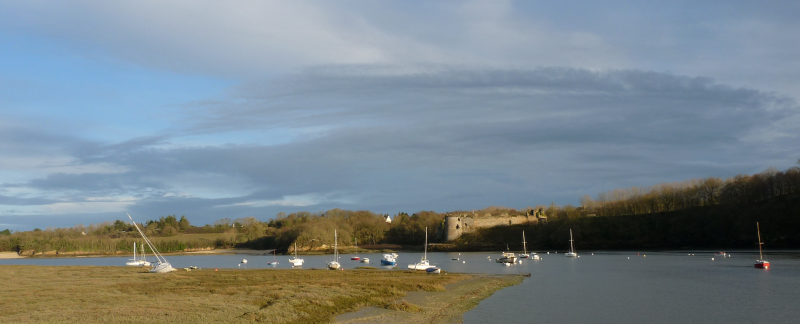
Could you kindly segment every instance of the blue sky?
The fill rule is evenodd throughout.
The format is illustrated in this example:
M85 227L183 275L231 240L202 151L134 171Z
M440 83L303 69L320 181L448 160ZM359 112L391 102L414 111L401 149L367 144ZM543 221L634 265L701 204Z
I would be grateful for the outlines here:
M386 213L478 209L494 205L522 208L542 204L578 204L579 197L615 189L712 176L725 177L794 165L800 155L800 61L799 4L789 1L745 2L731 1L648 3L629 1L452 1L448 2L270 1L145 1L129 3L82 1L53 2L27 1L0 4L0 227L16 230L94 223L124 218L125 211L142 220L173 214L185 215L197 225L223 218L254 217L265 221L281 211L321 211L338 208Z

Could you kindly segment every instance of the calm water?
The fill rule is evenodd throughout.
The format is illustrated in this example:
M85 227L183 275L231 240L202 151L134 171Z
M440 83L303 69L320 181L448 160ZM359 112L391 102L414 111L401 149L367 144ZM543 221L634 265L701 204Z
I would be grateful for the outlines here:
M772 264L771 270L757 270L752 265L757 256L751 253L733 253L731 258L716 258L712 261L712 253L695 252L694 257L683 253L647 253L637 256L635 252L582 253L580 258L567 258L561 254L541 254L542 261L527 261L507 268L486 258L497 258L500 253L428 253L428 259L446 271L501 274L532 273L522 284L498 292L464 315L465 323L480 323L500 321L506 323L712 323L795 323L800 321L800 253L772 254L768 257ZM167 257L174 267L227 268L273 268L266 263L273 260L273 256L233 255L185 255ZM103 257L99 258L64 258L0 260L0 264L121 266L131 257ZM299 256L305 260L304 269L323 268L332 255ZM407 264L420 260L422 253L400 253L399 268L406 269ZM345 269L368 265L350 259L350 255L342 255L340 261ZM371 258L369 266L390 269L379 265L381 254L359 254ZM278 268L290 268L288 260L291 256L277 256ZM244 257L248 260L248 264L239 264Z

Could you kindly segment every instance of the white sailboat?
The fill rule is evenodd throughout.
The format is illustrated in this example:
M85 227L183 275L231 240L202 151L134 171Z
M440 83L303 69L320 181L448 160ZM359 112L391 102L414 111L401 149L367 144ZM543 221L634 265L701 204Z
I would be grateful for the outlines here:
M351 256L351 260L355 260L356 261L360 260L360 257L358 255L358 249L357 242L357 238L354 238L355 242L355 244L356 252L354 256Z
M424 255L419 263L414 264L410 264L408 265L408 269L425 271L429 268L435 268L435 266L429 264L429 262L427 259L427 228L426 226L425 233L425 240Z
M337 270L341 267L339 262L338 261L338 244L337 246L338 239L336 229L335 231L334 254L334 258L333 261L328 262L327 265L329 269L333 270Z
M527 253L526 242L524 232L525 231L522 231L523 241L523 246L524 250L523 254L519 255L519 259L520 258L526 259L530 257L531 256Z
M133 254L133 259L129 259L129 260L130 261L126 262L126 266L142 266L142 265L138 258L137 260L136 251L136 242L134 242L133 245L133 250L134 256Z
M574 242L572 234L572 230L570 228L570 248L569 252L565 254L565 256L570 257L577 257L577 255L574 251L574 249L573 242Z
M293 267L300 267L303 265L304 261L303 259L298 259L297 256L297 246L295 241L294 246L294 251L295 253L294 258L290 259L289 258L290 265L291 263Z
M149 270L152 273L165 273L170 272L175 270L167 260L157 250L149 239L132 219L132 218L128 213L127 215L132 223L144 240L147 245L148 245L155 256L157 260L155 266Z

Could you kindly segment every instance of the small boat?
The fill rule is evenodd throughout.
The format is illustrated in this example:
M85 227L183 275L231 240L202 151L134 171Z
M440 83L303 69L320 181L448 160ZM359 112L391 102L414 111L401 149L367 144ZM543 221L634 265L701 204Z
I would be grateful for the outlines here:
M369 261L369 258L365 258L367 257L363 258L359 261L362 263L367 263L368 265Z
M335 229L334 255L334 257L333 261L329 261L327 264L327 267L332 270L339 270L341 266L339 262L338 261L338 256L337 233Z
M570 228L570 248L569 252L565 254L565 256L570 257L577 257L577 255L574 251L574 249L573 242L574 242L572 234L572 230Z
M426 270L430 268L435 268L435 266L431 265L427 259L427 228L426 226L425 233L425 250L424 255L419 263L411 264L408 265L408 269L417 270Z
M242 264L246 264L248 261L245 259L244 258L241 262Z
M171 265L160 253L155 247L149 239L133 220L131 216L127 214L132 223L142 237L153 253L157 260L155 265L148 272L155 273L165 273L175 271L175 270Z
M303 265L304 261L303 259L298 259L297 256L297 250L296 241L294 245L295 245L294 251L295 253L294 258L290 259L289 260L293 267L300 267Z
M718 252L714 254L714 257L726 257L727 255L727 253L725 252Z
M276 259L276 251L277 250L273 249L273 261L267 263L268 265L275 266L279 264L279 263ZM247 262L242 262L245 263Z
M513 252L503 252L501 258L496 259L497 264L498 263L515 263L518 259Z
M763 256L762 249L763 242L761 242L760 233L760 228L758 223L757 221L757 226L759 250L759 255L760 257L753 266L756 268L769 270L770 265L769 261L764 260Z
M503 265L506 266L511 266L514 264L509 262L504 262Z
M354 238L355 242L356 251L356 255L350 257L352 258L349 259L357 261L361 258L358 255L357 239Z
M441 271L441 269L436 267L431 267L433 268L427 268L425 271L429 274L439 274Z
M396 260L398 256L395 252L391 254L384 254L382 259L381 260L381 265L387 265L392 266L396 265Z

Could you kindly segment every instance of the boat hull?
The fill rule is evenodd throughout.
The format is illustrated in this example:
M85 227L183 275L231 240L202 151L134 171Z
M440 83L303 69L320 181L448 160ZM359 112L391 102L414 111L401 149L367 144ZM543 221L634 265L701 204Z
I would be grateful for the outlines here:
M337 270L340 269L341 266L340 265L338 262L329 262L327 265L329 269L333 270Z
M381 260L381 265L388 265L392 266L396 265L396 261L393 261Z
M567 252L569 253L565 253L565 256L570 257L577 257L577 254L572 252Z
M351 257L351 260L355 260L356 261L360 260L360 257Z
M755 268L764 269L769 269L770 265L771 264L767 261L757 261L754 265Z
M425 270L427 273L432 274L438 274L442 271L441 270L440 268L435 268L429 268Z
M369 259L368 258L364 258L359 261L362 263L369 263Z

